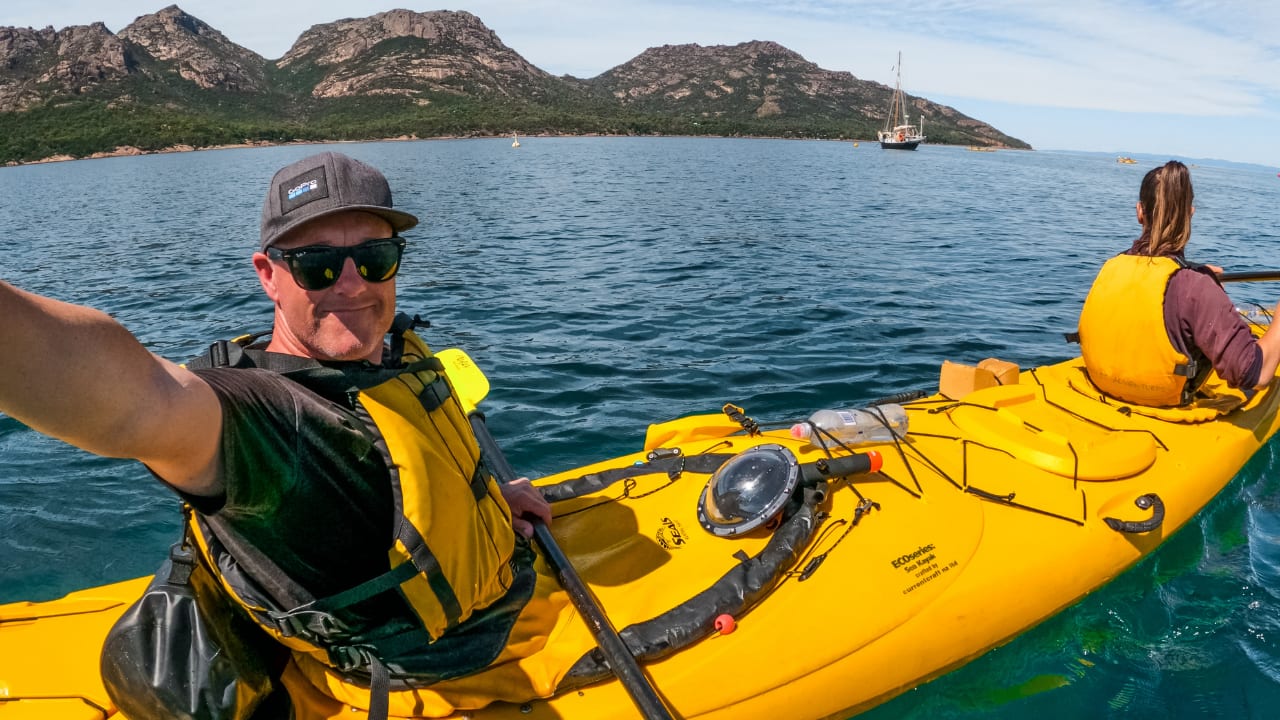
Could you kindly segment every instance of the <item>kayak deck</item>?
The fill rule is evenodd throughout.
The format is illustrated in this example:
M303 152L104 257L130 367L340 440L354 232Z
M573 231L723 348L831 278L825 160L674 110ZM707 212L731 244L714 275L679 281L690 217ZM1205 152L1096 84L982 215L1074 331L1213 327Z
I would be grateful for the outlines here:
M115 716L116 712L100 681L98 651L110 627L147 586L150 578L139 578L105 586L78 591L56 600L40 603L20 602L0 606L0 690L0 712L6 720L85 720Z
M1144 416L1071 385L1083 373L1079 359L1022 373L1017 384L977 390L960 399L935 396L907 404L911 430L904 442L875 445L885 460L881 472L834 483L820 509L826 517L804 555L760 604L741 615L732 634L714 634L644 667L679 717L718 719L750 717L845 718L952 669L1062 610L1136 563L1201 510L1277 430L1278 394L1265 392L1248 405L1214 422L1178 423ZM708 474L652 472L555 505L554 534L617 628L626 627L686 602L769 542L765 529L729 538L713 536L698 526L697 503ZM147 584L141 579L72 594L58 601L0 605L0 709L42 717L101 717L112 711L98 680L97 653L106 629ZM522 705L498 703L458 718L634 718L637 714L622 686L611 680ZM688 456L737 452L765 443L785 446L804 464L823 455L780 430L750 437L725 424L691 418L686 433L665 423L655 440ZM540 479L541 486L646 461L641 452ZM1149 529L1125 532L1111 528L1106 519L1136 523ZM1164 517L1155 524L1155 509L1138 501L1154 494ZM360 717L345 707L334 707L329 717Z

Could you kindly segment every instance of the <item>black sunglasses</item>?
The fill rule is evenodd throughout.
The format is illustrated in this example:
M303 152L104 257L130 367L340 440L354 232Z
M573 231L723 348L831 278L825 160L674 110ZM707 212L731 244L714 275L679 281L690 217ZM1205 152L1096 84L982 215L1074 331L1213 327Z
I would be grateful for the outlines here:
M367 281L378 283L388 281L397 274L406 242L403 237L395 236L389 238L373 239L357 245L341 247L324 245L311 245L285 250L272 247L267 248L266 253L269 258L283 261L297 284L305 290L323 290L335 284L339 278L347 258L351 258L359 275Z

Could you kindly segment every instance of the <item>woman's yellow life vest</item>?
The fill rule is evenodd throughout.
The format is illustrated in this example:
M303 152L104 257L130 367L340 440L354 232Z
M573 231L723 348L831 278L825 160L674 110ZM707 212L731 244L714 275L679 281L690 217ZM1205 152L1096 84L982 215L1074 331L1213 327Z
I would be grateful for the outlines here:
M1079 337L1083 356L1090 380L1103 392L1120 400L1146 406L1178 406L1189 402L1195 389L1189 379L1196 377L1195 363L1174 347L1164 325L1164 297L1171 276L1187 266L1174 258L1120 255L1110 259L1103 265L1084 303L1079 322Z
M386 571L368 581L327 598L314 598L281 572L261 551L230 536L227 528L191 512L189 525L195 544L229 596L261 627L290 649L366 683L386 674L430 682L483 668L502 648L506 632L489 632L497 641L466 653L436 640L470 619L469 627L503 625L509 629L532 588L532 570L513 570L516 542L509 509L492 474L483 465L472 429L439 363L411 329L404 329L392 342L403 347L396 370L382 371L378 384L359 389L353 403L355 415L367 414L371 431L383 441L398 516ZM408 618L370 618L366 602L395 600L398 594L413 614ZM242 570L245 564L271 569L270 592ZM259 353L254 362L289 376L309 368L272 367ZM434 652L446 654L447 661L413 658ZM517 576L528 574L513 594L503 603ZM324 373L327 369L311 360L296 363ZM286 608L276 598L291 597Z

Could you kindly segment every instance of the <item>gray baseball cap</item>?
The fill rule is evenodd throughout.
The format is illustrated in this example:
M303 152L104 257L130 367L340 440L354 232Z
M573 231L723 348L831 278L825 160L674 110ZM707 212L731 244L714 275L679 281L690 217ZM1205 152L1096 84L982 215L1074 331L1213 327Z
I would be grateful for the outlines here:
M418 224L418 217L393 208L391 191L385 176L376 168L339 153L326 152L305 158L277 171L272 180L263 208L260 231L261 239L260 249L264 251L286 233L307 222L341 212L354 210L372 213L388 221L398 234Z

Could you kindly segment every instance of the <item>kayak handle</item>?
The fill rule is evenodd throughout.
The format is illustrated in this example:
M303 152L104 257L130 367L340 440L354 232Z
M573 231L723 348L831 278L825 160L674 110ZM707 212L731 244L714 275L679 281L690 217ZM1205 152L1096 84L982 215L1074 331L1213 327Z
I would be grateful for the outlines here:
M831 478L879 472L883 463L880 453L874 450L870 450L862 453L854 453L847 456L824 458L814 462L801 465L802 474L805 481L812 483Z
M1126 521L1111 517L1104 518L1104 522L1112 529L1118 532L1138 534L1149 532L1159 527L1163 522L1165 511L1163 501L1154 493L1149 493L1138 497L1133 503L1140 509L1152 509L1151 517L1143 521Z

